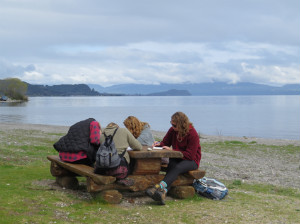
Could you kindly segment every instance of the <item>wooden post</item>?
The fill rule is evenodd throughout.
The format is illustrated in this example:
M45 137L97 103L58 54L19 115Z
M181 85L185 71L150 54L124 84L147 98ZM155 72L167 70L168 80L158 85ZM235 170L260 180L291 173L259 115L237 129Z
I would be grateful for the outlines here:
M195 194L195 190L193 186L174 186L176 187L172 187L170 191L167 193L169 194L173 197L180 199L190 198L194 196Z
M76 176L76 174L72 172L68 171L70 170L65 169L62 167L57 163L53 161L51 161L50 171L53 177L54 175L55 177L62 176Z
M118 204L120 203L122 199L122 195L119 191L115 190L108 190L101 192L100 195L102 199L108 203L113 204Z
M76 177L68 176L58 176L60 177L56 177L56 182L62 187L69 189L78 189L79 185L79 183Z
M135 165L132 174L135 175L142 175L155 174L159 174L161 166L161 159L159 158L148 158L144 159L136 159L135 161Z

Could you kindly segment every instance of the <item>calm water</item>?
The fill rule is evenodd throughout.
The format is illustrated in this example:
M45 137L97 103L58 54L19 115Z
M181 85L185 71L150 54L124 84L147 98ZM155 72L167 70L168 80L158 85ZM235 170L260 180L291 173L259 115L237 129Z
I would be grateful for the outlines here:
M174 112L179 111L185 112L193 123L197 131L208 135L241 136L271 138L294 139L300 139L300 96L201 96L169 97L144 97L140 96L136 97L131 96L129 97L31 97L27 103L0 103L0 122L19 123L47 124L54 125L71 125L78 121L91 117L99 121L103 127L112 121L123 126L123 121L128 115L133 115L150 124L153 130L163 131L167 131L170 126L170 117Z

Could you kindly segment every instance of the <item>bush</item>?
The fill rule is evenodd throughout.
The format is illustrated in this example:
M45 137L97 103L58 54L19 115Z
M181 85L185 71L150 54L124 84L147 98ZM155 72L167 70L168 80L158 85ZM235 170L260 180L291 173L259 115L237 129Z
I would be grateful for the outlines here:
M28 99L29 98L25 95L27 91L27 84L23 82L20 79L16 78L6 78L8 79L0 80L0 93L1 93L14 100L18 100L27 101Z

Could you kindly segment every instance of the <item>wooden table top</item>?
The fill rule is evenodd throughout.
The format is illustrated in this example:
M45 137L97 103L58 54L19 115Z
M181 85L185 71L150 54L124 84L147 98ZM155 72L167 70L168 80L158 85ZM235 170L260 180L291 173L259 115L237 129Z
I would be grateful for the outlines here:
M183 158L183 154L181 152L177 151L168 150L164 149L160 150L150 150L152 151L147 150L149 146L143 146L143 150L139 151L128 151L129 154L131 158L139 159L142 158ZM152 148L151 146L150 148Z

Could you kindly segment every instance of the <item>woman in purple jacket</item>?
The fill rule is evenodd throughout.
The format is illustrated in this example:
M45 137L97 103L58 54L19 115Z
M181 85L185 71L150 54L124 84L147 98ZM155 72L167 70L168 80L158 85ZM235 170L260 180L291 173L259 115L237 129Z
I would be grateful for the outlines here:
M201 149L199 137L197 132L188 118L183 112L177 112L171 116L171 127L161 142L155 142L152 146L158 146L163 147L163 149L179 151L183 154L183 159L174 158L170 158L166 174L163 180L158 184L153 187L146 190L146 194L150 197L156 201L158 201L163 205L166 203L164 202L166 194L170 188L172 183L175 181L180 174L188 172L188 171L198 169L200 163L201 157Z

